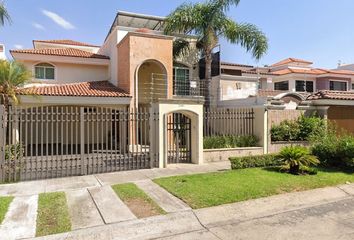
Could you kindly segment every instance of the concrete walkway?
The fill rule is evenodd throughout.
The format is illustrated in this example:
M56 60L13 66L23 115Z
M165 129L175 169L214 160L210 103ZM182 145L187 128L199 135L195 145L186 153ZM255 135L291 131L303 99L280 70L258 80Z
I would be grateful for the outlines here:
M101 186L145 180L163 177L182 175L189 174L202 173L220 171L227 169L230 169L230 163L228 162L219 162L202 165L187 164L169 165L168 168L158 169L149 169L130 171L118 172L101 174L84 176L60 178L54 179L43 180L23 182L11 184L6 184L0 185L0 196L22 196L35 195L40 193L49 192L67 191L85 189Z
M295 239L322 239L354 239L354 184L338 187L330 187L302 192L285 194L243 202L196 210L188 210L150 218L134 220L99 226L51 236L39 238L51 240L78 239L92 240L147 239L187 240L202 239L212 240L229 239Z
M146 193L164 210L168 213L190 210L191 208L185 203L181 200L171 194L161 187L150 180L143 180L141 181L135 182L136 185Z
M34 237L36 230L37 205L38 199L38 195L30 196L18 197L14 198L11 204L3 222L0 226L0 240L8 240Z

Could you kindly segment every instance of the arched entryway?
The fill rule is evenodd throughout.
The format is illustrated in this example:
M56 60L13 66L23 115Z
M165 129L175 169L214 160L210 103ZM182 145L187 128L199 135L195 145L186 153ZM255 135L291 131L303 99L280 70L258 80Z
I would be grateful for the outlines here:
M192 137L191 118L190 118L182 113L171 113L167 115L167 164L180 163L192 163Z
M136 74L136 84L137 88L135 88L135 103L136 107L141 106L145 106L149 104L157 99L163 98L167 98L168 94L168 90L167 71L164 65L160 62L156 60L151 59L145 61L137 67Z
M152 136L156 136L151 144L150 150L150 154L154 156L158 156L158 162L156 162L155 166L161 168L165 167L169 164L174 163L182 163L187 162L195 164L203 164L203 103L188 101L177 99L172 100L160 100L159 102L152 104L152 111L159 114L155 114L156 123L150 129ZM177 152L179 155L175 156Z

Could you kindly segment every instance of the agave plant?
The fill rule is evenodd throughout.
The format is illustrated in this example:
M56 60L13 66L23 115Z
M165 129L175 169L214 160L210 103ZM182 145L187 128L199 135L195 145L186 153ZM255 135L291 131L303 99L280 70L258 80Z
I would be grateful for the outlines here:
M317 165L320 163L316 156L311 155L308 149L304 147L300 146L289 146L281 149L280 153L277 156L278 161L285 167L289 168L289 172L292 174L299 174L300 168L301 166L308 167L313 165Z

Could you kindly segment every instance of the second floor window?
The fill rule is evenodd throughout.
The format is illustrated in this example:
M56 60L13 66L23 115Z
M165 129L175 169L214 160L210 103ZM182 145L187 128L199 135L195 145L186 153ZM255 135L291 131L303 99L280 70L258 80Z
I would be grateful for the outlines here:
M173 70L174 95L189 95L190 87L190 79L189 68L181 64L175 64Z
M35 77L36 79L49 80L54 80L55 78L55 68L53 65L46 63L42 63L35 65Z
M330 90L339 91L347 91L347 82L337 81L330 81Z
M296 92L313 92L314 90L314 85L313 81L308 81L296 80L296 87L295 85L296 89Z
M289 90L289 82L287 81L283 81L281 82L275 82L274 85L274 90L278 90L287 91Z

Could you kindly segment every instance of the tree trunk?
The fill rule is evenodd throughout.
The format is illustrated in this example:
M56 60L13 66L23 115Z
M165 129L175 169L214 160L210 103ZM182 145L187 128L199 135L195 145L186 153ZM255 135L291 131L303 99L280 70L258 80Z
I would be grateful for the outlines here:
M296 175L298 175L300 170L300 166L298 165L291 165L289 171L289 173Z
M210 107L211 103L211 93L210 88L211 90L212 72L212 53L208 51L205 56L205 79L203 92L204 92L205 101L205 105L208 109Z

